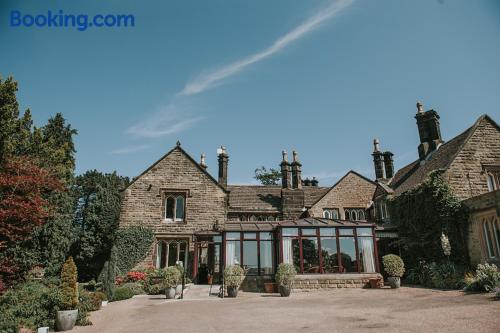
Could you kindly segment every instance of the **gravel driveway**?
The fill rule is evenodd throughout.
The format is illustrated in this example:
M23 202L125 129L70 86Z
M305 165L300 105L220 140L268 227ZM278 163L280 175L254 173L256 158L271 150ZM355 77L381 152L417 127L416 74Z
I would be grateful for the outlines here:
M283 298L268 294L240 293L236 299L220 299L215 297L205 300L182 300L168 301L160 296L137 296L129 300L113 303L99 311L92 313L93 326L77 327L73 331L78 333L91 332L109 333L114 332L245 332L435 332L500 332L500 302L492 300L491 295L481 294L466 294L456 291L442 291L418 288L403 287L397 290L383 289L342 289L330 291L306 292L292 294L290 298Z

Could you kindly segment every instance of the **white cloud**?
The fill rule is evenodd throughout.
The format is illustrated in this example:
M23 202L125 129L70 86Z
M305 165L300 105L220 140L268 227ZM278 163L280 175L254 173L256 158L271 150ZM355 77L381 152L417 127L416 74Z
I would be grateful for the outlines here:
M138 145L136 146L132 146L116 149L111 151L112 154L125 154L132 153L144 150L150 147L148 146L150 145Z
M127 133L146 138L155 138L167 135L175 134L191 128L196 123L205 118L204 117L196 116L190 116L188 112L180 112L175 104L171 103L166 107L152 115L151 117L127 129Z
M185 87L178 95L188 96L200 93L204 91L222 84L224 79L234 75L243 70L248 66L265 59L277 53L286 47L318 28L322 23L336 15L351 4L355 0L339 0L334 2L329 6L310 17L301 24L290 31L283 36L277 39L272 45L265 49L213 71L200 75L191 81L187 83Z

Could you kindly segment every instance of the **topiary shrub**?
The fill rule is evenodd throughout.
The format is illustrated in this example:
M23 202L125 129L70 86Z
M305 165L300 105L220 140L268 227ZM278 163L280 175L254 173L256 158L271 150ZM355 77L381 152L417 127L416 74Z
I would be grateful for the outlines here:
M154 237L154 233L152 229L142 225L128 226L130 227L121 228L116 232L115 245L117 249L118 256L117 257L117 266L120 272L127 272L131 270L140 262L144 259L151 247Z
M105 293L97 291L96 292L92 292L90 293L91 299L92 307L90 311L96 311L100 309L102 305L102 301L106 300L107 298Z
M398 256L393 254L388 254L383 257L382 260L385 272L391 277L402 277L405 271L404 264L403 260Z
M77 326L87 326L92 324L88 317L89 312L93 310L94 305L93 305L91 293L87 291L83 288L79 288L79 295L78 299L79 301L77 307L78 311L78 315L76 323Z
M181 281L181 274L179 270L174 266L169 266L165 271L165 275L163 280L163 284L165 288L175 288Z
M64 310L72 310L77 309L78 301L77 271L76 266L74 262L72 257L69 257L64 264L62 268L61 275L61 287L62 297L61 308Z
M295 268L294 265L286 263L281 263L278 267L275 277L276 282L281 286L290 288L293 286L293 282L295 277L297 273Z
M243 281L245 276L244 271L242 267L238 265L232 265L234 266L229 266L224 269L224 280L226 287L234 287L238 288L241 284Z
M121 286L117 288L116 288L114 293L112 301L118 301L132 298L134 296L134 292L130 288Z
M115 288L115 282L116 278L120 273L116 265L117 261L117 249L114 245L111 251L110 259L105 263L98 280L102 283L102 290L106 295L108 300L113 299L113 295Z

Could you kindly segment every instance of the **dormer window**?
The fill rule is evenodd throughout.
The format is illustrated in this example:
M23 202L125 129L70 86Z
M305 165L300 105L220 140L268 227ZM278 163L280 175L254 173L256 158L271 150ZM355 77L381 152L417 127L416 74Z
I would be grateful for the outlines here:
M327 219L339 219L339 212L337 208L332 208L334 209L329 208L328 209L324 209L323 213L323 217Z
M345 209L345 220L349 220L353 221L364 220L366 219L364 209L360 208L348 208L350 209Z
M164 201L165 205L164 210L164 218L166 222L183 222L185 215L185 194L181 193L167 193Z

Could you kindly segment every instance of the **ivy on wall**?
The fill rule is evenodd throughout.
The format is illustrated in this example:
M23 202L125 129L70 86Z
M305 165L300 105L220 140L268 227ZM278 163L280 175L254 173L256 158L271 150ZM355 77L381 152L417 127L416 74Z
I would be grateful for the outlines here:
M438 170L430 174L429 179L417 187L398 196L389 201L391 220L398 228L402 253L405 263L409 267L416 267L420 260L439 262L447 259L443 252L440 239L442 232L448 237L451 247L451 254L449 258L454 263L468 265L468 256L466 244L466 235L468 216L466 207L455 197L443 175L443 170Z
M124 274L131 270L136 265L144 259L150 249L153 242L154 234L153 230L143 225L135 225L118 229L116 235L115 244L117 251L117 261L116 265L119 271Z

